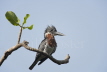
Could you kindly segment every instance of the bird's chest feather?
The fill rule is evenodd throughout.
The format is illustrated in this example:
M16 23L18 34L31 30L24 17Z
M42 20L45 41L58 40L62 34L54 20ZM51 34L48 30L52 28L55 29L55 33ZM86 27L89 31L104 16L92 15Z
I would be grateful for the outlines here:
M46 38L47 38L47 42L50 47L56 47L57 45L57 44L53 35L49 34L48 34Z
M55 40L54 36L50 35L47 36L47 41L45 46L45 50L43 50L49 54L51 54L54 50L56 48L57 44Z

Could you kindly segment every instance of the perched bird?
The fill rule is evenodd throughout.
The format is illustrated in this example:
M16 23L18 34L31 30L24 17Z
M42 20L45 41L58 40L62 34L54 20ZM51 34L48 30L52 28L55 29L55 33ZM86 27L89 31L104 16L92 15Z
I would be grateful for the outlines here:
M39 46L38 50L45 52L45 53L47 53L47 54L52 55L56 51L57 43L56 44L55 37L54 36L59 35L59 36L64 36L65 35L59 32L57 32L56 28L54 26L49 26L46 29L44 33L44 39ZM42 54L39 53L36 54L36 57L33 63L32 64L29 68L31 71L34 67L38 63L39 66L42 63L48 58ZM38 62L39 62L39 63Z

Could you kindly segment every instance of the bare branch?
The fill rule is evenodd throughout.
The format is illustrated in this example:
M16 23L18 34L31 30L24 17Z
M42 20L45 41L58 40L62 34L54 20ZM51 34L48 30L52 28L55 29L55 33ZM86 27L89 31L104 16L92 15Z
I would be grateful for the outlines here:
M57 65L68 63L70 58L69 53L64 60L58 60L54 58L52 57L54 56L51 56L46 53L34 48L30 47L27 45L23 44L23 46L27 49L31 51L38 52L46 56L55 63L59 64Z
M20 30L18 38L18 43L19 45L20 41L22 33L22 26L20 26Z
M48 55L48 54L38 50L38 49L33 48L28 46L28 42L27 41L23 41L25 42L20 43L13 47L9 49L5 52L3 56L0 60L0 67L6 58L7 59L8 56L14 51L21 47L25 47L26 49L31 51L38 52L46 56L55 63L59 64L57 65L64 64L65 64L69 62L70 56L68 54L64 60L58 60L56 59L52 56Z
M0 62L0 67L4 61L5 60L6 60L9 55L14 51L21 47L22 45L22 43L19 43L21 44L16 44L18 45L14 46L6 51L5 52L3 56L1 57Z

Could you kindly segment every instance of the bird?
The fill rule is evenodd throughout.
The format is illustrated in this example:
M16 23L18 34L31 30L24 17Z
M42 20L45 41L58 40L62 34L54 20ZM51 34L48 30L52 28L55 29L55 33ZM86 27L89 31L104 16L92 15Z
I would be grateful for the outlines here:
M58 36L64 36L64 34L59 32L58 33L55 27L56 26L51 25L53 26L48 26L45 30L44 34L44 38L40 44L38 48L38 50L42 51L48 54L49 55L51 55L56 51L57 45L56 41L54 36L60 35ZM42 54L37 52L36 55L35 59L31 66L29 68L31 71L38 62L38 65L42 64L45 60L49 59L48 58Z

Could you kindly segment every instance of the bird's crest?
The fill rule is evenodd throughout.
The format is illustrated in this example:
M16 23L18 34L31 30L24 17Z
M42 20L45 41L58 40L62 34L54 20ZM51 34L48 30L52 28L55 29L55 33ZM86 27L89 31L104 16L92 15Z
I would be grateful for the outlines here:
M56 28L54 27L56 26L51 25L53 26L48 26L45 31L45 33L50 32L57 32Z

